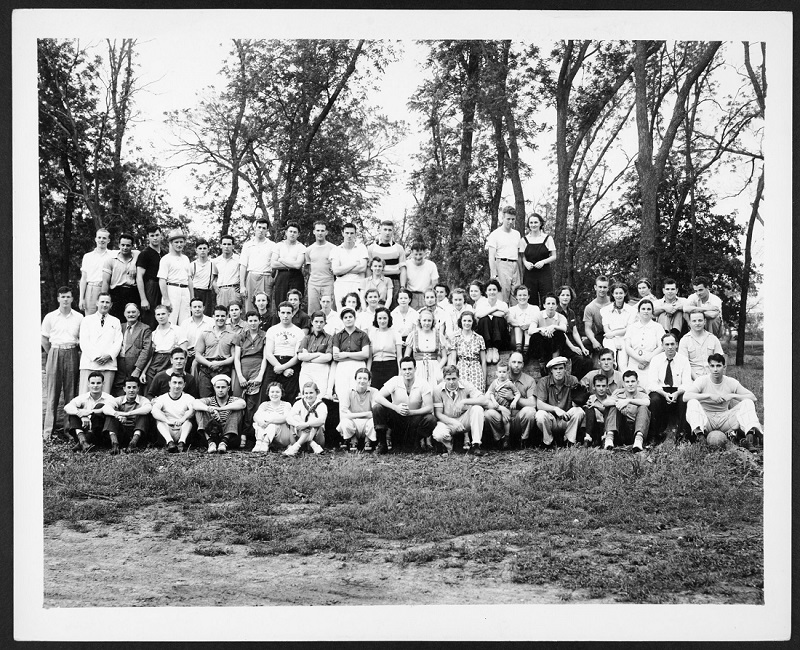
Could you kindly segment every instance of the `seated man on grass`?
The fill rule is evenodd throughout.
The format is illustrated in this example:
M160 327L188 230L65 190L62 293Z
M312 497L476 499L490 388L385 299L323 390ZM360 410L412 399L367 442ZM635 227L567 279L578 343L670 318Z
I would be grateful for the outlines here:
M432 448L431 436L436 424L433 414L432 390L430 384L416 378L416 361L411 357L403 357L400 362L400 375L390 378L374 397L373 410L378 445L376 453L383 453L390 448L391 440L388 430L399 447L408 450L413 449L418 443L420 450L425 451Z
M89 392L77 396L64 406L64 410L68 417L68 428L67 433L72 439L77 441L71 450L89 452L95 448L95 443L102 434L105 416L102 410L105 405L112 402L114 398L108 393L103 392L104 376L102 372L92 370L87 377Z
M519 435L520 448L525 448L538 441L530 439L532 434L538 438L538 430L535 425L537 400L535 395L536 387L536 380L530 375L523 372L524 358L522 352L513 352L508 360L509 371L508 377L522 396L517 400L515 408L511 408L511 436ZM484 413L485 421L488 425L495 440L501 440L503 436L502 414L487 402L487 408ZM512 391L501 388L500 392L507 399L513 399Z
M197 432L201 439L206 441L208 453L227 453L228 447L237 443L241 433L244 411L246 404L245 400L233 396L230 391L231 385L231 378L225 374L217 374L211 380L214 396L195 399L193 406L196 413L197 425Z
M561 355L547 361L546 369L549 373L538 381L536 388L536 399L537 403L536 422L542 432L543 444L546 449L554 448L554 433L563 435L565 445L569 447L575 446L577 439L577 434L585 416L582 408L573 404L573 391L579 387L579 383L575 375L567 375L566 370L567 359Z
M584 422L584 446L600 446L604 437L606 419L608 410L615 407L615 401L609 391L609 382L606 375L598 372L592 378L592 391L583 409L585 413Z
M705 437L706 432L717 430L725 432L731 441L749 450L753 450L755 443L763 443L763 428L759 421L755 408L756 397L737 380L726 375L726 360L722 354L714 353L708 357L709 374L697 378L687 387L682 399L687 403L686 419L690 429L689 441L694 442Z
M119 454L121 446L127 451L133 451L137 449L139 444L146 436L149 418L146 416L152 411L152 405L148 399L139 395L139 387L140 383L138 377L129 376L125 380L123 386L124 394L105 404L102 410L106 416L104 429L111 441L111 454Z
M161 395L154 400L151 413L156 423L157 430L166 442L166 449L167 453L184 452L188 450L187 440L192 430L192 418L194 414L194 397L184 392L185 376L176 374L170 377L168 393Z
M433 439L444 446L447 453L451 453L453 449L452 437L456 434L463 434L463 449L482 457L481 441L484 424L484 407L487 403L486 399L476 387L459 377L459 370L454 364L443 368L443 381L433 390L433 407L437 423L433 431Z
M642 451L648 435L650 420L650 399L647 392L639 385L637 372L633 370L628 370L623 373L623 388L617 389L613 394L614 406L608 409L606 416L605 438L604 449L613 449L614 445L631 444L633 453Z

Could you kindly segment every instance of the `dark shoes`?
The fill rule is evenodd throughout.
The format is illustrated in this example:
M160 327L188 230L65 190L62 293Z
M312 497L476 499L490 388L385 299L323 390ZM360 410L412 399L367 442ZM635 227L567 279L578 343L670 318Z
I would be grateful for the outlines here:
M166 451L169 453L174 453L178 452L178 447L174 441L171 441L167 443L166 447Z
M478 443L473 443L470 450L470 453L476 456L480 457L484 456L486 452L482 449L480 444Z

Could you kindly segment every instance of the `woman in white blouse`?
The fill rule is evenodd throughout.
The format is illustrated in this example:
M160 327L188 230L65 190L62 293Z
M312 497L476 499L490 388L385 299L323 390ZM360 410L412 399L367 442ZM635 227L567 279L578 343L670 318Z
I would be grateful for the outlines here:
M364 332L368 332L369 328L373 327L373 324L377 308L380 306L379 301L380 295L378 289L372 288L366 290L364 294L365 300L364 310L357 313L356 322L356 326Z
M371 386L380 390L389 379L399 374L399 362L402 357L402 342L400 337L393 328L393 321L390 311L385 307L378 307L375 313L373 326L369 328L368 333L371 346L371 355L366 367L371 370Z
M663 350L661 339L665 333L662 325L653 320L653 303L649 298L643 298L638 305L638 317L628 326L624 340L628 361L627 369L637 371L640 385L648 386L650 377L649 370L650 362L654 356Z
M625 348L624 339L628 326L636 316L636 311L627 303L628 289L624 283L615 283L611 288L612 301L600 310L604 333L603 346L615 352L616 366L621 371L628 367L628 355Z
M408 336L415 328L418 321L419 313L414 309L410 307L411 299L411 293L405 289L399 289L397 296L398 305L391 313L394 327L404 346Z
M151 337L153 353L147 367L140 377L140 382L149 386L156 374L170 366L170 352L178 346L188 351L188 344L187 337L182 327L172 324L169 320L171 308L164 305L155 306L154 315L158 326L153 331Z

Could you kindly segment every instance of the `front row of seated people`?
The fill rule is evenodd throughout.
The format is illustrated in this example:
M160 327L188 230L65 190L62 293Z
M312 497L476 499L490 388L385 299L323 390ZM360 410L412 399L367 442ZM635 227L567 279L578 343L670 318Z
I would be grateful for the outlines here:
M519 351L497 366L497 376L485 393L461 377L457 365L446 365L440 382L433 386L418 374L416 359L406 356L399 361L399 375L390 378L380 389L371 386L372 372L363 366L356 369L348 391L339 402L339 449L385 452L393 450L452 452L459 439L464 451L483 456L484 429L491 433L494 448L508 449L513 433L522 448L538 443L549 450L559 444L597 446L606 449L623 446L639 452L649 443L669 438L695 443L712 430L724 431L732 442L751 450L763 441L763 430L755 410L753 393L727 374L725 356L713 352L707 359L708 373L693 379L687 358L678 353L674 334L666 333L662 339L664 351L651 360L648 384L641 382L636 369L616 370L612 349L600 350L600 368L587 373L580 381L567 371L568 359L558 356L546 362L547 374L538 380L523 372L524 357ZM231 377L219 373L211 379L214 395L197 399L185 391L187 376L176 369L169 375L167 392L149 399L139 394L140 381L134 376L124 380L124 394L116 398L105 392L102 372L89 373L89 392L77 396L65 406L74 451L89 451L99 443L110 445L112 454L163 442L168 453L188 450L190 437L210 453L225 453L231 448L245 448L247 441L245 422L246 401L231 394ZM255 438L254 452L280 451L290 457L305 449L316 454L324 453L329 412L315 381L306 381L294 405L284 400L284 387L275 380L266 386L266 398L253 413L251 428Z

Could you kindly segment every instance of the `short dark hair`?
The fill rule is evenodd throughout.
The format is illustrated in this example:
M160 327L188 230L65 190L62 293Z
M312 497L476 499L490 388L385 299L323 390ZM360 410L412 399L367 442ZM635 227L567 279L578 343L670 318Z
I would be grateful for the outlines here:
M232 244L235 244L235 240L233 236L229 234L225 234L220 237L220 243L221 243L226 239L230 239Z
M628 377L632 376L638 379L638 374L635 370L629 369L624 372L622 376L623 378L624 379Z
M502 214L509 214L513 216L516 216L516 210L514 206L507 205L505 206L504 206L502 210Z
M726 365L726 360L724 355L719 353L712 353L707 360L709 364L713 361Z
M188 357L186 350L185 350L181 347L174 347L170 352L170 358L171 358L177 354L181 354L186 357L187 355Z
M413 357L409 356L405 356L400 359L399 365L402 366L402 364L408 362L412 363L413 366L416 367L416 361Z
M379 313L386 313L388 318L388 327L391 328L393 324L393 321L390 310L384 306L376 308L373 320L373 326L378 329L377 317Z
M498 280L494 279L490 279L485 285L483 289L483 293L485 293L486 289L490 286L495 286L498 291L498 292L502 290L502 288Z
M354 380L360 374L367 374L368 380L372 380L372 375L371 370L364 366L357 369L354 375Z
M326 222L322 220L317 220L313 222L313 227L315 227L319 225L324 226L327 230L327 222Z
M139 379L135 377L131 376L127 376L124 380L123 384L134 383L138 388L139 384Z
M287 308L291 310L293 310L293 308L291 304L287 301L280 302L277 308L277 309L279 313L282 308Z
M418 250L422 251L426 250L426 246L424 242L418 239L413 242L411 248L412 251Z
M385 219L380 222L380 226L391 226L393 229L395 226L394 222L391 220Z
M89 374L87 378L87 382L93 378L93 377L97 377L101 379L102 380L104 380L104 374L98 371L94 371Z
M443 287L445 291L445 295L449 297L450 293L450 287L444 283L440 282L434 285L434 290L439 287Z
M344 315L349 314L351 314L355 319L356 315L356 311L353 309L349 307L344 307L339 313L340 318L343 319Z
M548 298L552 298L556 303L558 306L558 299L554 293L553 292L549 292L544 295L544 296L542 300L542 304L544 304Z
M411 291L405 288L400 288L397 293L398 298L400 294L406 294L409 298L413 298L412 297Z
M287 292L286 296L292 295L296 295L300 298L302 299L302 295L303 295L301 291L295 288L290 288Z
M274 381L268 384L265 391L265 394L268 398L269 390L274 387L278 387L281 391L281 396L282 398L285 393L284 387L279 383L280 382Z
M252 316L260 320L260 316L258 312L254 310L251 310L247 311L244 317L245 321L246 321Z
M129 239L132 244L135 240L134 236L130 233L128 232L124 232L119 235L118 241L120 241L123 239Z
M228 309L227 307L223 305L218 304L216 305L215 305L212 311L212 313L214 313L218 311L222 311L226 313L227 314L228 313Z
M609 282L609 280L607 276L602 274L598 275L595 279L595 284L599 282Z
M350 229L357 230L357 228L355 224L351 222L348 222L343 225L342 230L343 231L347 229Z
M262 223L268 226L269 226L269 221L265 218L261 217L261 218L256 219L254 223L257 224Z
M662 284L662 288L667 285L670 284L675 284L677 288L677 282L674 278L668 277L663 280Z
M673 338L677 343L677 336L671 331L667 331L661 338L662 343L667 338Z
M598 354L598 359L603 357L604 355L609 354L612 356L612 360L615 356L615 355L614 351L608 348L601 348Z
M512 292L515 297L516 297L519 291L524 289L530 293L530 291L526 285L524 284L520 284L514 287Z
M604 381L608 384L608 378L603 373L599 372L595 374L592 380L592 384L595 385L600 381Z
M343 298L341 302L341 306L344 307L346 303L348 297L355 296L356 300L356 310L360 311L362 307L361 298L357 292L348 292Z
M147 225L145 229L146 234L149 235L161 231L161 227L157 225Z
M201 298L197 297L195 297L190 300L190 307L193 303L198 302L199 302L203 305L205 305L205 301Z
M198 238L195 243L195 249L199 246L204 245L209 246L209 242L204 238Z
M643 304L649 304L651 307L651 309L654 308L653 303L649 298L645 298L641 300L640 300L638 305L637 307L637 311L640 311Z
M364 295L365 299L370 293L374 293L377 294L379 299L380 299L380 291L376 288L375 287L371 287L371 288L365 290Z
M446 365L442 370L442 377L445 377L451 374L455 374L455 375L460 377L460 371L456 365Z
M292 220L288 221L287 221L284 227L284 231L291 227L296 228L299 232L299 225L297 221Z
M172 376L171 374L169 381L172 381L173 379L177 379L185 383L186 380L184 375L178 374L173 374Z
M60 295L68 293L73 294L73 292L72 288L66 285L59 287L57 291L57 295Z
M697 276L693 278L692 283L693 286L702 285L705 287L711 286L709 279L705 276Z
M326 318L325 313L320 310L316 310L310 314L310 320L312 323L314 319L321 317L325 322Z
M471 317L473 321L473 326L477 319L476 319L474 312L468 309L463 309L457 320L457 324L459 329L463 329L462 320L465 315L467 315Z

